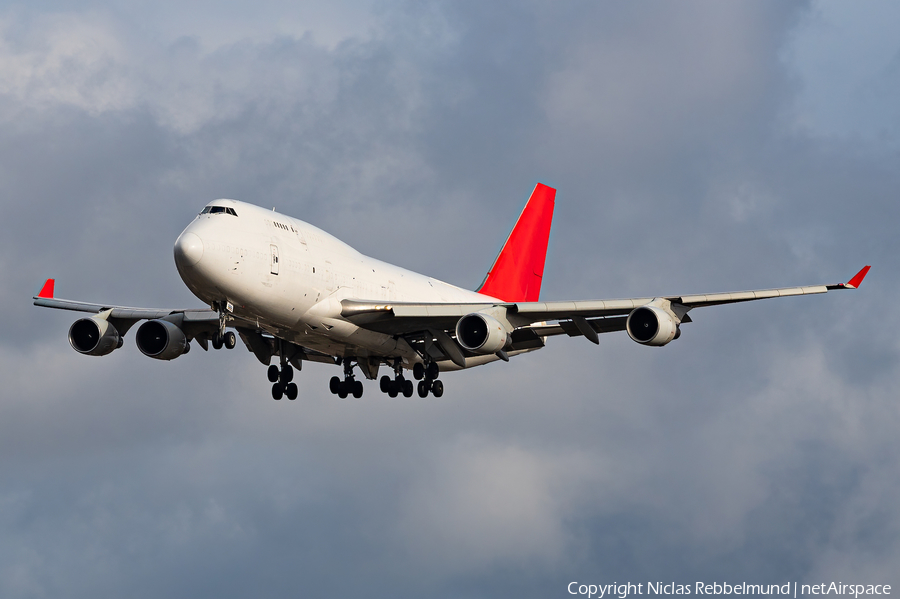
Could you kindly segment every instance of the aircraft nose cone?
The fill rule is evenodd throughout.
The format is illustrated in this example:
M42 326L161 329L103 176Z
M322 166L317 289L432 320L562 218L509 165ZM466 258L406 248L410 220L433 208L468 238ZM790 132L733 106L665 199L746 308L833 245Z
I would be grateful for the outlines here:
M181 235L176 242L174 249L175 258L176 262L186 266L195 266L201 259L204 252L204 247L201 238L194 233L186 232Z

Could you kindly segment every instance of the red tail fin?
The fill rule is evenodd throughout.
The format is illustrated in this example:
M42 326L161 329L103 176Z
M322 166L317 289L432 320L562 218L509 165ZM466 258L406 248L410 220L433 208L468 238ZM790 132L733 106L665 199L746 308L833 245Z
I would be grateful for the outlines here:
M527 302L538 301L539 297L553 213L556 190L542 184L538 183L510 234L478 292L508 302L522 301Z

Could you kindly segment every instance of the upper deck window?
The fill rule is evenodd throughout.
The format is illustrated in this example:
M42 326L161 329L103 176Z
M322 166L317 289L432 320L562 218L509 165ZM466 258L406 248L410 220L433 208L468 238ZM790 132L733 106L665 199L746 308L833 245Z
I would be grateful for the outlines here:
M218 213L223 213L232 215L237 216L236 212L232 208L228 207L214 206L206 206L200 214L204 214L211 213L209 214Z

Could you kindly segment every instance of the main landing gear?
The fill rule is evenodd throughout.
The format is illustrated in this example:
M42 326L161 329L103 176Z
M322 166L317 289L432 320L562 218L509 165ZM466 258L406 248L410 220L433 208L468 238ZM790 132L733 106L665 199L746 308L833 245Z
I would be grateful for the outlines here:
M440 380L437 380L439 373L438 365L432 361L425 363L416 363L413 368L413 374L415 379L419 380L417 387L419 397L423 398L427 397L429 391L437 398L441 397L444 391L443 384Z
M267 374L269 381L273 383L272 392L273 399L280 400L284 396L293 401L298 397L298 388L296 383L292 382L293 376L293 368L288 364L283 352L281 352L280 367L273 364L269 366Z
M352 394L357 399L362 397L363 393L363 386L361 381L355 380L353 373L353 362L348 358L343 358L344 376L343 382L339 377L335 376L331 378L329 388L332 393L338 395L341 399L345 399L348 395Z
M401 393L406 397L412 397L414 389L413 382L404 378L400 359L397 359L394 364L395 377L392 379L386 375L381 377L380 382L380 388L382 392L387 393L390 397L395 398Z

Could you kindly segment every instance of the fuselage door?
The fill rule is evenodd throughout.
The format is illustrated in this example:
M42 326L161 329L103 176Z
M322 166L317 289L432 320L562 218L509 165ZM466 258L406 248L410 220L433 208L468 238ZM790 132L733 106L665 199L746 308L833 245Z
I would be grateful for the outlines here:
M275 275L279 275L279 258L278 249L276 245L272 244L270 245L271 253L271 274Z

